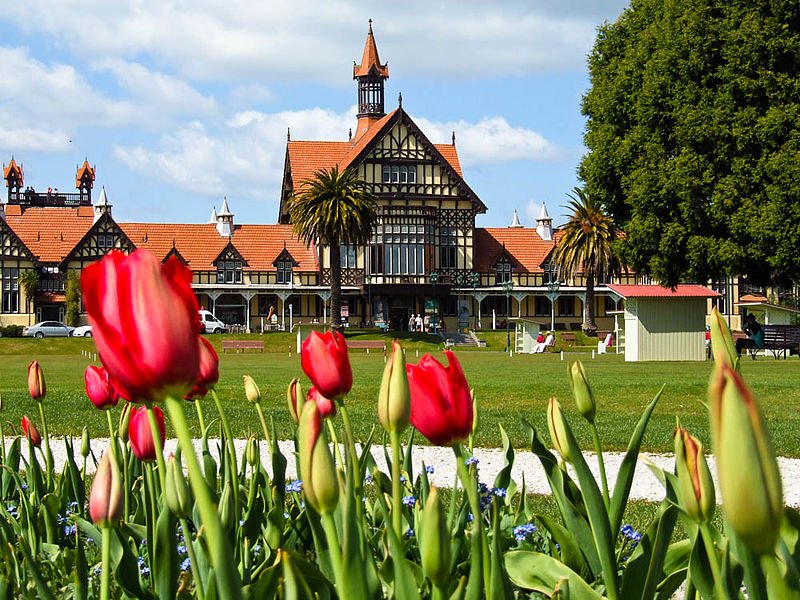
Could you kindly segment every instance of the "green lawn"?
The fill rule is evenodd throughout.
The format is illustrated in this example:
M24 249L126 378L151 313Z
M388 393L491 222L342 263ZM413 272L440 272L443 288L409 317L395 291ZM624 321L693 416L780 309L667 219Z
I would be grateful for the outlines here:
M707 444L709 440L707 416L704 404L711 363L653 363L625 364L620 356L606 355L592 360L589 354L567 356L583 358L598 401L598 422L605 448L623 450L640 412L663 384L667 385L644 442L647 451L671 452L675 415ZM500 444L497 423L502 423L517 448L527 446L519 419L526 418L546 436L545 407L551 394L562 400L581 441L589 448L589 434L570 401L566 362L561 362L557 354L509 356L493 351L458 352L469 383L475 388L480 409L479 445L494 446ZM89 362L80 351L94 349L92 339L64 340L0 339L0 392L3 402L2 422L16 428L23 413L38 419L36 404L27 396L26 367L35 357L44 367L48 389L46 409L52 434L79 434L85 424L93 435L105 435L106 418L93 408L83 393L83 370ZM256 413L243 397L242 375L251 374L261 387L267 413L288 438L291 428L284 392L291 377L303 377L292 336L285 334L269 334L266 353L221 354L221 378L218 389L237 437L260 430ZM743 371L765 413L779 455L800 457L800 362L795 357L787 361L761 357L757 361L744 360ZM375 403L384 363L380 353L352 352L354 387L347 400L357 435L363 439L377 422ZM414 363L416 351L435 350L436 344L423 339L410 342L407 359ZM209 421L215 414L211 400L203 402ZM219 335L210 338L219 345ZM303 376L305 390L309 385Z

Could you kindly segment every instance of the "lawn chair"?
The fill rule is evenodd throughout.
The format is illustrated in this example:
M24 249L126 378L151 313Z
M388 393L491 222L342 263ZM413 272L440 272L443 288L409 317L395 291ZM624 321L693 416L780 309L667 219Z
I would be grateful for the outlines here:
M607 349L612 343L612 333L608 333L603 341L598 341L598 346L597 350L598 354L607 354Z

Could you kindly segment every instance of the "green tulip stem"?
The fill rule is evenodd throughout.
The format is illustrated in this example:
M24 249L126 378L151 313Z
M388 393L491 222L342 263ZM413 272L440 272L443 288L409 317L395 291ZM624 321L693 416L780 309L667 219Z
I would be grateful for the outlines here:
M102 527L102 551L101 581L100 596L101 600L109 600L110 596L110 582L111 560L111 527Z
M269 434L269 429L268 429L264 414L263 409L260 402L256 402L255 404L259 417L264 435L265 441L269 449L270 455L272 451L271 438Z
M123 489L124 509L122 517L122 521L128 521L130 502L129 498L130 494L128 459L129 455L128 450L128 445L124 443L121 446L122 461L121 459L119 466L121 468L123 477Z
M447 600L448 596L445 589L442 588L436 584L432 584L432 591L431 600Z
M48 493L51 489L53 468L53 458L50 447L48 427L43 407L43 403L40 398L37 402L39 410L43 433L45 460L47 473L46 474L47 487Z
M699 524L700 534L703 540L712 574L712 578L714 582L714 595L719 600L725 600L726 596L720 568L719 559L713 540L710 528L707 522L703 522Z
M237 474L237 462L233 436L231 428L220 399L215 390L211 388L210 393L211 394L220 417L223 429L226 439L227 452L229 456L229 468L230 480L235 506L239 507L239 484Z
M197 415L200 428L202 434L205 434L206 426L203 412L201 404L200 399L195 399L194 404Z
M197 597L201 600L205 600L205 594L201 574L199 570L199 565L195 557L192 537L192 533L187 522L186 518L180 518L179 521L184 538L184 542L190 562L194 581L197 592Z
M114 427L110 412L108 409L104 411L106 413L107 421L109 429L109 447L117 464L121 466L124 466L120 459L119 452L119 448L117 443L115 434L117 429Z
M345 462L342 455L338 436L331 420L329 419L323 419L327 425L332 444L335 457L335 462L338 464L343 473L345 470Z
M595 422L591 422L591 428L600 474L604 501L607 511L610 506L610 500L608 484L605 468L603 454L598 432Z
M4 465L6 461L5 442L5 438L1 420L0 423L0 462Z
M392 452L392 521L394 529L398 539L403 540L402 521L402 489L400 480L401 474L401 455L400 436L397 431L390 431L390 440Z
M465 463L466 459L463 447L460 443L453 446L456 459L458 473L468 498L473 516L472 526L473 534L482 537L482 514L475 484L475 480L469 469ZM476 557L482 563L482 555L470 557L472 558L471 568L477 568L483 572L483 564L475 564Z
M160 487L161 494L163 494L166 488L166 466L163 454L163 442L155 414L151 405L149 403L145 405L151 432L154 442Z
M336 589L340 598L346 597L344 590L344 577L341 550L335 523L334 518L331 512L326 512L321 514L321 520L328 544L334 575L336 582Z
M194 494L200 518L202 530L206 538L207 546L210 550L210 563L215 570L219 597L230 598L234 600L241 598L241 587L238 572L233 562L233 554L228 540L224 534L218 513L193 446L191 434L186 420L181 401L169 396L165 402L172 426L184 451L182 455L186 461L189 474L189 481Z
M340 401L338 405L342 418L343 425L345 433L346 451L349 458L352 462L352 469L358 469L357 453L356 453L354 437L348 410L343 401ZM361 496L362 483L355 473L353 473L356 492L359 497Z

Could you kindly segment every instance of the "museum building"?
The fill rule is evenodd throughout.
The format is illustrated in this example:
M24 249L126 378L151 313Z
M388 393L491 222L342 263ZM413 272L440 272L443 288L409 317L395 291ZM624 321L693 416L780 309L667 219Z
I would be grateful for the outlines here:
M466 182L459 160L455 132L447 143L433 143L404 110L401 95L394 110L385 111L385 84L389 76L388 65L381 63L370 22L361 62L352 68L358 97L356 126L343 141L294 140L288 135L277 224L243 224L236 222L226 197L206 224L127 223L115 221L105 189L93 197L96 170L87 160L75 170L76 193L64 193L52 188L44 192L25 187L23 167L13 158L3 169L8 195L0 207L0 266L3 290L0 325L65 319L67 282L87 265L114 249L129 252L144 247L164 261L174 255L193 271L193 284L201 304L227 323L251 331L290 327L299 322L329 320L330 268L328 248L303 245L293 233L289 212L290 199L316 171L333 167L354 169L378 201L379 223L367 247L341 247L343 321L350 326L372 325L391 330L407 329L410 315L424 315L447 331L500 327L507 318L538 320L544 328L580 329L585 291L583 280L562 281L551 259L560 235L543 205L535 227L522 227L516 213L509 227L476 228L476 217L488 208ZM640 283L632 273L623 276L596 283L595 312L600 330L613 330L616 301L607 283Z

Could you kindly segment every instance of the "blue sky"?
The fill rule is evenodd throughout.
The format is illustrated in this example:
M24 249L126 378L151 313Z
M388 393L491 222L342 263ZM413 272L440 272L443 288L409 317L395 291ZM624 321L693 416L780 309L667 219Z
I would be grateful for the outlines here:
M117 221L205 222L226 195L237 222L271 223L276 221L288 126L294 139L346 140L348 129L355 126L356 85L352 78L352 62L360 61L370 17L382 61L389 63L390 77L386 84L386 112L396 107L398 93L403 93L403 107L434 143L447 143L454 130L465 177L490 210L478 219L479 226L506 226L517 209L523 223L532 226L543 202L557 223L562 222L566 194L577 184L576 167L584 150L580 100L588 85L586 62L599 23L615 20L628 3L622 0L511 0L497 3L477 0L408 0L404 2L326 1L173 0L169 2L82 0L26 0L0 16L0 158L6 164L12 155L24 164L26 185L72 191L76 165L86 158L97 167L96 190L105 185Z

